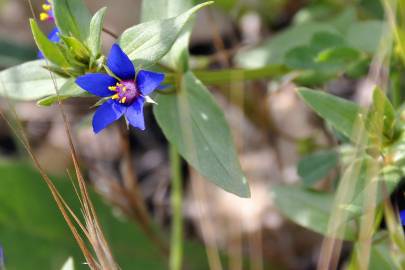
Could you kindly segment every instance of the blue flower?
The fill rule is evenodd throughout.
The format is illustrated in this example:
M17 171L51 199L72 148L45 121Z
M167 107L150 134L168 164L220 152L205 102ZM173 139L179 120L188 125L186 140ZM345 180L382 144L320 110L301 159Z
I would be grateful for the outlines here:
M402 225L405 226L405 210L401 210L403 211L400 211L400 220Z
M80 87L94 95L109 99L97 109L93 118L93 129L96 134L123 116L125 116L129 124L144 131L145 127L143 112L143 106L146 101L151 101L148 95L158 88L164 79L164 74L144 70L140 70L136 75L134 66L128 57L117 44L113 44L107 62L107 66L113 74L112 76L102 73L93 73L84 75L77 78L76 82Z
M59 30L56 26L49 34L48 37L49 40L55 43L58 43L60 41ZM43 53L40 50L38 53L38 57L39 59L43 59L44 57Z
M0 244L0 269L3 269L5 265L4 264L4 255L2 246Z

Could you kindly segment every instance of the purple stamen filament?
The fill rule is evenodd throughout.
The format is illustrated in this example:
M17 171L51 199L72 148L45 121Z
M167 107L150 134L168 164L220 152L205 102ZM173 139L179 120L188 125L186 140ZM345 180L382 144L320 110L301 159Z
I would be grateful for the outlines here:
M115 94L111 96L111 99L116 100L120 103L126 105L131 105L135 100L137 98L142 95L141 94L136 87L135 81L131 80L127 80L125 81L121 81L116 83L116 85L107 87L109 90L115 92Z

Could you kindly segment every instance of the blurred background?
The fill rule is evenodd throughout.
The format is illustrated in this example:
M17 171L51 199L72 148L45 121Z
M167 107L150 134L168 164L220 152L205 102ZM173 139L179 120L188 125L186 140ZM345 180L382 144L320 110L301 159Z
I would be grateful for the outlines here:
M185 258L184 269L315 269L323 236L290 222L276 207L270 187L282 183L296 186L301 180L296 167L302 157L317 149L327 149L337 144L322 122L300 101L295 91L296 75L292 72L266 80L256 80L209 87L225 112L235 139L241 163L249 181L252 193L252 199L241 199L220 189L204 180L184 163L184 172ZM170 192L170 175L166 142L148 107L145 112L148 129L144 132L133 129L129 131L130 145L116 125L95 136L90 125L92 112L88 109L97 101L92 99L72 99L64 103L83 171L92 189L92 193L103 228L122 269L166 269L167 261L165 250L170 231L171 215L169 196ZM383 19L383 10L378 0L217 0L216 3L198 14L190 45L193 69L259 68L265 65L284 66L287 50L310 43L314 31L333 32L331 28L346 31L355 22L363 20L379 22ZM59 269L71 255L75 260L77 269L85 269L82 256L52 198L45 184L34 168L21 144L4 120L0 118L0 244L3 248L6 269ZM33 147L34 154L49 173L68 202L77 209L79 204L69 179L72 164L65 129L58 106L40 107L34 102L11 102ZM0 70L36 58L37 53L27 19L33 16L27 0L0 0ZM366 104L369 98L356 91L363 84L368 84L363 78L368 69L368 62L356 70L358 76L347 76L338 70L324 78L316 72L313 77L300 81L308 85L321 85L331 93ZM104 6L108 7L105 26L118 35L127 28L139 22L141 0L85 0L92 13ZM353 30L353 43L368 53L368 61L375 51L382 31L376 26L376 31ZM122 184L126 181L137 181L145 208L153 223L148 223L147 218ZM328 190L337 173L332 171L315 185L315 189ZM0 98L0 109L13 120L9 102ZM352 247L345 243L340 261L342 268ZM108 51L115 39L104 33L104 51ZM34 10L38 16L43 1L32 0ZM287 64L294 67L295 58L290 56ZM158 229L150 231L144 229L146 223ZM43 30L49 33L51 26L42 24ZM356 43L355 37L360 35L362 41ZM134 169L128 173L128 166Z

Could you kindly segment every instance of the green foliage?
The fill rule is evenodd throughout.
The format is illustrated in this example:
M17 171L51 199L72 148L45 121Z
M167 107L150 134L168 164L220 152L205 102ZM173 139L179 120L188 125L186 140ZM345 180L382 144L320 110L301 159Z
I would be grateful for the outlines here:
M241 170L230 131L222 111L218 106L210 93L192 73L188 72L183 77L178 86L178 91L177 95L159 95L157 98L158 105L154 107L154 111L156 118L166 137L170 143L174 144L181 155L202 175L222 188L239 196L244 197L250 196L247 180Z
M159 0L155 1L143 1L142 6L142 21L148 21L156 19L169 18L177 16L185 12L193 6L192 1L190 0L175 1L167 0ZM170 51L166 55L162 61L170 67L176 70L181 71L188 71L188 50L189 40L194 20L190 19L184 27L177 40L173 45Z
M86 6L82 0L52 0L53 11L55 19L55 23L62 34L66 36L73 36L84 42L88 39L90 31L91 14Z
M40 29L35 20L31 19L30 18L30 22L32 33L34 37L36 43L39 49L49 61L63 68L65 68L69 67L69 62L68 62L59 46L55 43L50 41L43 33Z
M39 100L36 104L43 106L50 106L58 101L58 97L61 100L67 99L73 97L86 97L91 95L78 86L73 78L71 78L64 83L58 91L58 95L54 94L47 97Z
M299 88L299 94L304 101L318 114L323 118L335 128L349 138L354 138L357 132L356 127L359 128L358 124L362 122L361 118L359 118L362 112L362 108L352 102L334 96L320 91L316 91L304 88Z
M42 60L36 60L19 65L0 72L0 95L11 99L22 100L36 100L55 93L55 84L59 86L65 83L66 79L60 77L56 75L51 75L49 71L43 68L46 63Z
M308 187L312 186L314 184L318 181L326 177L332 169L336 167L338 160L338 155L336 151L330 150L324 150L326 151L321 151L305 156L298 164L298 168L297 170L299 175L302 179L304 185Z
M139 24L124 31L120 38L119 42L125 52L138 68L143 68L153 65L165 55L167 54L182 32L187 23L190 19L192 15L200 9L212 3L213 2L207 2L192 8L178 16L167 19L151 21Z
M330 221L331 212L333 211L333 205L334 195L329 193L325 193L308 190L297 187L283 186L278 186L270 188L276 203L279 210L288 218L299 225L324 235L328 235L328 225ZM353 224L349 224L346 228L344 234L337 234L340 238L351 240L355 239L355 232Z
M95 13L91 20L89 30L90 33L88 39L87 43L92 53L93 57L97 58L97 57L101 50L101 35L103 27L104 19L106 11L106 6Z
M261 46L246 52L240 53L236 56L236 61L239 66L246 68L257 68L269 65L283 65L286 54L291 50L297 47L307 45L310 41L313 35L320 32L337 33L337 31L333 26L323 23L318 23L313 22L294 26L280 33L275 35Z
M2 209L0 216L0 233L1 243L4 249L7 269L30 269L37 266L43 269L60 269L69 256L75 257L76 269L88 269L88 266L81 264L84 260L63 218L52 199L50 192L37 172L25 164L15 163L11 164L2 162L0 166L1 183L0 196L0 202ZM105 204L99 196L92 191L91 196L104 231L115 255L122 269L166 269L164 257L158 253L156 246L133 224L121 216L119 217L113 215L113 209ZM186 242L186 250L187 262L192 269L207 269L204 248L192 242ZM80 217L79 203L72 186L68 179L56 179L55 183L64 198Z

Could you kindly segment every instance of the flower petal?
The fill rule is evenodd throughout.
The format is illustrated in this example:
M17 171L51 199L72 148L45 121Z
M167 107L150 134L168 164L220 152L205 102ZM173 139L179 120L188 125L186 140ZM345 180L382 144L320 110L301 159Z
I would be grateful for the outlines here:
M113 44L113 45L110 51L109 56L107 60L107 65L110 70L117 76L121 79L124 80L133 80L135 77L135 69L131 61L128 57L117 44Z
M48 39L53 42L56 43L60 41L59 30L56 26L48 35Z
M143 112L144 98L140 97L136 99L136 100L132 105L128 107L125 115L130 125L131 125L142 130L145 130L145 125Z
M404 227L405 225L405 210L401 210L403 211L400 211L400 217L401 223Z
M116 84L117 80L115 78L108 76L110 75L99 73L91 73L93 74L88 74L81 76L76 79L76 85L77 83L80 87L94 95L101 97L107 97L112 95L113 93L107 88Z
M121 105L116 102L112 100L108 100L100 106L97 110L94 115L92 125L93 123L93 129L96 134L117 120L124 114L126 110L125 106Z
M140 70L138 74L136 80L137 86L143 95L148 95L151 93L163 82L164 78L164 74L144 70Z

